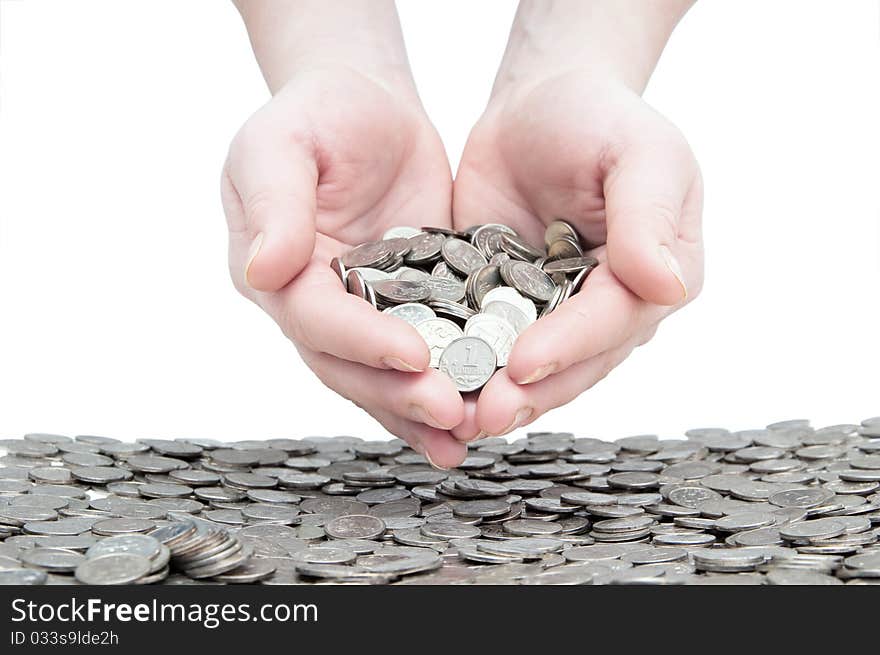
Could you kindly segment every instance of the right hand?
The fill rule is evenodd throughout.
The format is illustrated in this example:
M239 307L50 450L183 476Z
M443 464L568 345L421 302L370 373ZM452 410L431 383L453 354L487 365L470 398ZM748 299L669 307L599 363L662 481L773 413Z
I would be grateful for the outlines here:
M456 466L465 456L467 448L448 432L463 420L464 410L460 395L448 377L429 367L429 349L415 329L400 319L383 314L358 297L349 294L329 265L332 258L363 242L380 239L384 231L394 225L427 225L451 227L451 174L443 146L412 89L396 89L346 67L300 72L245 123L231 144L222 179L222 198L229 229L229 265L235 288L266 311L294 343L306 363L326 385L359 406L439 467Z

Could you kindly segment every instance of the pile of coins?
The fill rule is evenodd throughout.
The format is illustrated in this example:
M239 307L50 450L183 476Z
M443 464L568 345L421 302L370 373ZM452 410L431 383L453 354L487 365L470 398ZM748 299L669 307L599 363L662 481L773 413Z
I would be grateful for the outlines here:
M376 308L411 323L425 340L431 352L430 365L447 373L462 393L481 389L498 367L504 367L517 336L531 323L555 310L562 302L580 290L589 273L600 263L596 258L584 255L584 247L576 230L565 221L553 221L546 229L544 247L534 248L509 227L498 224L476 225L462 232L440 228L392 227L380 241L361 244L330 263L349 292L371 303Z
M877 584L880 578L880 416L860 423L814 428L805 420L782 421L763 428L733 432L719 428L691 429L681 439L642 435L609 441L566 433L533 432L520 439L489 438L471 444L467 459L455 470L438 470L399 440L367 441L352 437L280 439L226 443L198 439L121 441L104 437L30 434L0 444L0 584L217 584L221 583L304 584Z

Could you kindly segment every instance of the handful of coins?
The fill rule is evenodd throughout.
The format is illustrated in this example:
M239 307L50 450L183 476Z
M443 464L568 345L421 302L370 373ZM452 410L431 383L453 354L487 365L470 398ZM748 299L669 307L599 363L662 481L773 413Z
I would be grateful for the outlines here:
M475 225L462 232L436 227L415 228L400 226L390 228L380 241L361 244L330 263L349 293L359 296L381 311L398 317L414 326L430 348L431 366L447 373L461 393L479 390L499 367L505 366L517 336L539 317L546 316L581 288L588 275L599 263L596 258L584 255L584 247L576 230L567 222L558 220L546 227L544 247L538 248L526 242L510 227L499 224Z

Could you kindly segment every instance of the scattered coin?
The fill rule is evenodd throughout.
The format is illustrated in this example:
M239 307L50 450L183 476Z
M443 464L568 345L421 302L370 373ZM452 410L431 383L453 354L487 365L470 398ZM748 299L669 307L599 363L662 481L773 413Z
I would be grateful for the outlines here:
M75 575L77 580L83 584L98 585L119 585L131 583L146 575L150 569L150 560L141 555L126 553L113 553L85 560L76 568Z
M28 467L0 467L0 584L180 584L184 582L287 584L325 583L398 584L864 584L880 581L880 493L864 486L880 467L880 446L858 426L834 426L815 430L798 422L795 426L739 432L705 429L688 431L686 440L662 440L645 434L610 442L563 433L535 432L517 440L489 439L473 443L466 461L455 471L438 471L400 440L367 442L353 437L253 440L224 445L206 440L145 440L136 444L93 437L31 448L17 440L0 440L0 452L12 441L15 458L27 453ZM63 479L42 471L77 466L116 470ZM526 250L508 239L505 256L517 261ZM501 246L483 236L487 250Z

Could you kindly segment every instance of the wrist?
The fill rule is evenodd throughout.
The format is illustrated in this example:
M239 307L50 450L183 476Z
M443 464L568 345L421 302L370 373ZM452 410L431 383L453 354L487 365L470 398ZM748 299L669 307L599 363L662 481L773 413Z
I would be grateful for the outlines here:
M642 92L672 31L694 0L521 0L493 90L493 96L504 94L512 89L535 85L546 79L576 71L595 78L618 81L638 93Z
M340 0L332 2L321 0L299 0L294 3L271 0L233 0L244 20L257 60L271 92L275 93L296 75L317 70L346 69L356 71L396 94L410 94L415 97L416 91L409 66L399 22L393 0Z

